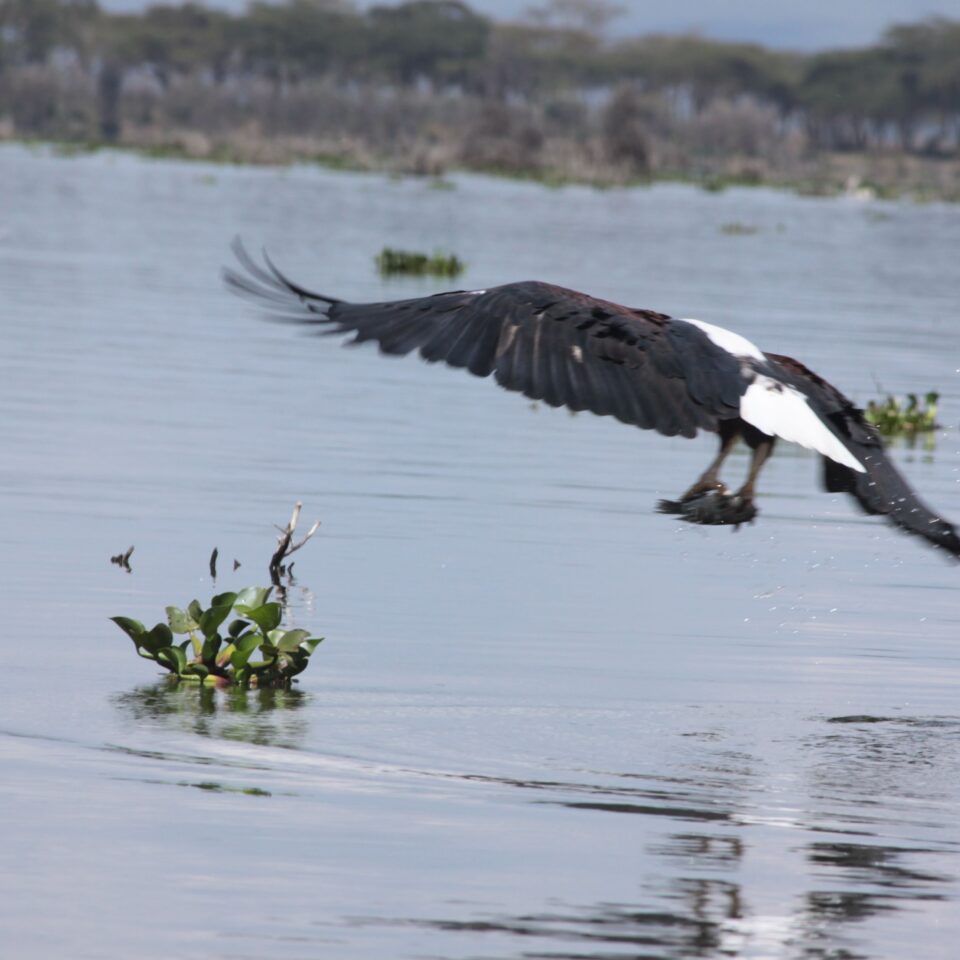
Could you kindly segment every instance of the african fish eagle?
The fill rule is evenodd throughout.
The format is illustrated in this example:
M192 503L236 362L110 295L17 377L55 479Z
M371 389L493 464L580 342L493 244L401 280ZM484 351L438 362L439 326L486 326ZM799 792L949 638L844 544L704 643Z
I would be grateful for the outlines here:
M482 378L492 374L501 386L556 407L585 410L668 435L696 436L698 428L719 434L719 452L696 482L677 501L660 501L659 509L699 524L738 524L754 520L756 479L779 437L820 453L826 491L850 493L866 513L884 515L895 524L960 558L960 538L952 524L927 508L887 457L880 437L859 409L834 387L794 358L763 352L745 337L709 323L624 306L544 282L516 282L484 290L454 291L407 300L362 304L350 303L308 290L286 278L265 254L262 266L253 260L238 240L232 248L245 273L228 268L223 273L230 288L259 300L275 317L313 325L330 334L353 334L350 344L374 340L384 354L404 355L417 350L423 359L462 368ZM731 494L719 478L720 468L738 439L744 441L753 453L745 484Z

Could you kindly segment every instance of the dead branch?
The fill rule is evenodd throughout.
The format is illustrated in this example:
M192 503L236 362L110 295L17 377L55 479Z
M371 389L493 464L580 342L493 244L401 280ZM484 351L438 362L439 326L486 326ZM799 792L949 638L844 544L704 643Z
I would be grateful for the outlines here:
M293 538L302 508L302 503L298 501L295 505L289 522L285 528L276 527L280 532L278 539L278 546L271 559L269 566L272 577L283 572L283 563L286 558L304 546L309 539L316 533L320 525L320 520L316 521L299 542L294 543Z
M129 562L131 556L135 549L132 544L126 551L111 557L111 563L119 566L128 573L132 571Z

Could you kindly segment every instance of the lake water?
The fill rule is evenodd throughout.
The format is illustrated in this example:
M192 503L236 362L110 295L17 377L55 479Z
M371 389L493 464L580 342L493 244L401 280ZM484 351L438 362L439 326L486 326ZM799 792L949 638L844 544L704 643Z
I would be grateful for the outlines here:
M465 288L533 278L732 327L771 351L795 355L862 403L877 393L940 390L943 427L933 446L893 452L924 499L960 521L960 209L803 198L759 190L709 194L681 186L601 192L457 176L453 187L312 169L268 170L148 161L109 153L68 159L9 145L0 150L0 530L5 682L0 708L0 924L6 956L41 958L392 958L756 958L953 960L960 931L960 572L939 554L819 490L817 461L784 444L761 478L760 521L739 531L688 526L653 512L656 499L680 494L713 455L714 438L668 439L602 419L539 407L462 373L350 349L266 322L221 287L232 236L266 246L291 275L346 299L406 298L450 284L378 278L372 260L383 245L456 251L469 265ZM290 621L327 637L294 692L232 693L168 688L107 618L119 613L156 623L165 605L264 581L276 531L298 498L322 531L298 556L288 595ZM132 574L108 562L133 543ZM222 575L212 585L207 563L217 545ZM723 233L735 221L756 232Z

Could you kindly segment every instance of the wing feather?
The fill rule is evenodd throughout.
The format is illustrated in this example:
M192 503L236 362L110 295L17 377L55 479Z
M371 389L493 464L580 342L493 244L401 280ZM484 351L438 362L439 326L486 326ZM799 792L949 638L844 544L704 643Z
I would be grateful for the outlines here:
M921 536L960 558L960 539L954 526L920 500L886 455L880 437L855 406L831 385L792 358L767 353L757 370L742 369L743 358L715 343L698 323L681 321L650 311L632 309L549 284L534 282L510 284L485 291L456 291L402 301L361 304L348 303L309 290L288 279L266 256L259 265L237 241L233 247L242 271L224 270L225 280L234 291L259 301L276 318L312 326L319 334L352 335L348 343L376 342L385 354L419 352L424 359L463 368L482 378L491 375L503 386L550 405L614 416L626 423L672 435L694 436L699 428L716 430L720 421L740 419L741 403L759 370L800 393L816 418L850 456L852 466L824 456L824 484L829 491L850 493L867 513L883 515L902 529ZM822 450L833 442L824 435Z
M424 359L466 369L479 376L493 375L500 385L546 403L613 416L623 422L673 435L694 436L699 428L715 430L719 420L738 417L739 398L746 388L737 360L687 323L680 339L671 332L672 318L650 311L636 310L549 284L534 282L511 284L484 291L455 291L409 300L364 304L348 303L311 291L288 279L265 255L265 266L259 265L238 242L233 247L243 271L224 271L231 288L264 304L274 315L316 326L322 333L353 334L348 343L376 342L383 353L403 355L417 350ZM698 369L707 360L707 372Z

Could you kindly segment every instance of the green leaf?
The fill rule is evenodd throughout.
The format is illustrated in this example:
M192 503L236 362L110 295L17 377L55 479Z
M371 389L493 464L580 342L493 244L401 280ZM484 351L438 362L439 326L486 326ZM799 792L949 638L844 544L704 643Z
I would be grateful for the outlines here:
M190 602L188 606L187 611L194 621L199 624L199 622L204 612L198 601L195 599Z
M287 652L291 652L297 650L305 639L309 637L309 631L301 629L291 629L280 636L276 644L280 651Z
M244 668L247 664L250 658L259 645L262 638L257 634L252 632L239 638L235 642L235 649L231 655L230 660L232 666L237 670Z
M233 638L240 636L249 625L247 621L243 619L235 619L230 624L228 630L229 636Z
M205 662L210 662L215 659L222 643L222 639L219 634L215 633L212 637L207 637L202 645L200 655L201 660Z
M256 607L248 607L238 608L238 612L252 620L266 633L278 627L282 618L282 609L279 603L269 602Z
M193 663L194 664L189 664L183 669L182 674L185 676L191 676L201 678L206 677L210 672L208 668L203 664Z
M185 654L179 647L173 646L169 646L159 649L156 653L156 660L163 665L179 676L183 673L187 665L187 659Z
M262 635L252 630L235 639L234 643L238 650L252 650L257 648L263 641Z
M303 641L300 645L308 657L312 654L318 645L322 642L324 638L310 638Z
M232 603L216 603L203 613L199 622L200 628L205 637L209 638L215 634L220 626L231 612L232 607ZM233 593L228 595L232 597Z
M148 632L141 638L140 643L143 647L153 652L169 646L173 643L173 634L169 626L164 623L158 623Z
M266 601L272 591L273 587L245 587L236 594L234 605L238 607L243 606L243 607L254 608L262 606Z
M169 624L174 633L179 634L186 634L194 631L199 628L199 624L188 613L177 607L171 606L167 606L166 611Z
M236 592L225 592L213 597L211 601L211 607L226 605L231 607L235 604L237 596Z
M109 618L119 627L137 644L140 638L146 633L146 629L141 622L130 618L119 616Z
M171 647L170 649L177 663L177 674L183 674L187 667L187 657L183 650L176 647Z

